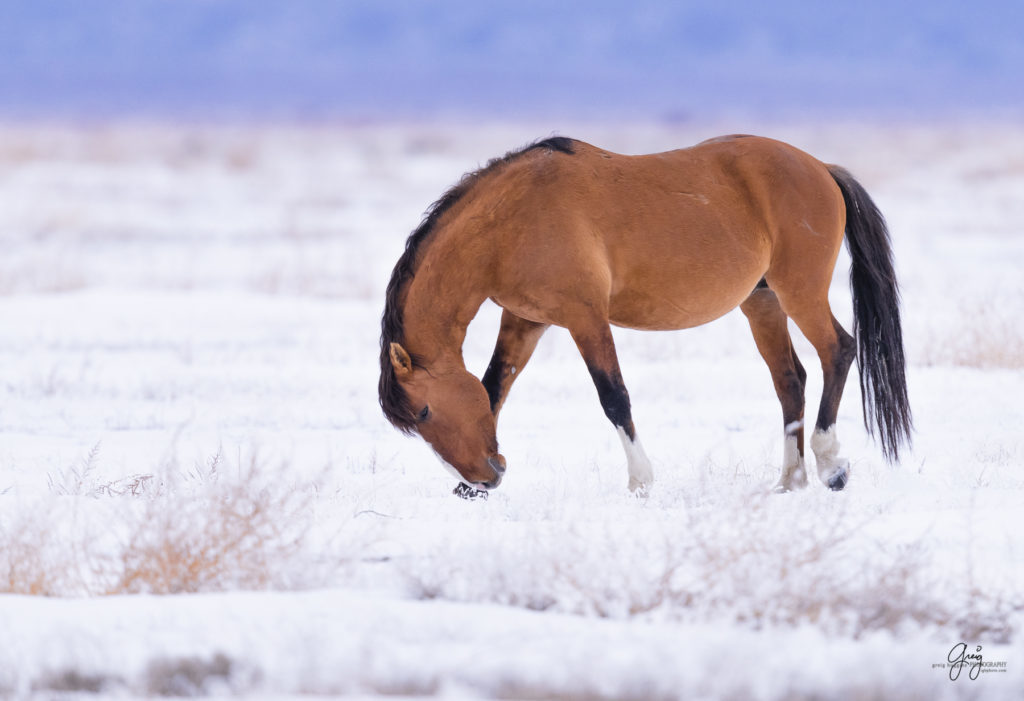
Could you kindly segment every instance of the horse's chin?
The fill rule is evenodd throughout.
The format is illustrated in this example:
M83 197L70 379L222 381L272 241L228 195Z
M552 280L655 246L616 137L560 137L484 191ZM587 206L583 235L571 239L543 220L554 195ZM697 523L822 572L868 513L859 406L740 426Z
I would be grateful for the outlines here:
M496 470L494 478L487 481L479 481L469 482L468 485L478 490L489 491L497 488L501 483L503 477L503 473ZM463 483L466 483L464 479Z
M435 454L447 471L460 481L453 491L455 495L468 499L486 498L488 492L498 487L502 480L506 467L505 457L497 453L487 459L487 464L493 474L492 479L484 481L470 480L463 476L460 471L447 461L435 450Z
M494 479L484 482L473 482L467 483L464 479L453 489L453 494L467 500L488 499L489 491L498 487L502 480L506 467L506 462L503 456L499 454L495 455L487 459L488 466L494 471Z

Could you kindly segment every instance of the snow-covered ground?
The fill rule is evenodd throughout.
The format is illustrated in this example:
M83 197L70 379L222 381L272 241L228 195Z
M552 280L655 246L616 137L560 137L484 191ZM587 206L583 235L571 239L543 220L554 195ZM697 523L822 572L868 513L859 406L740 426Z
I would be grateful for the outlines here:
M684 126L551 124L442 127L0 127L0 592L0 695L318 694L524 698L1019 698L1024 684L1024 403L1024 281L1024 128L1004 125ZM784 139L856 173L890 219L902 287L916 443L899 466L887 466L863 429L854 373L839 413L839 437L854 469L847 491L833 494L816 482L801 494L769 494L781 460L780 411L767 373L738 311L700 329L674 333L614 332L637 423L658 478L646 501L629 496L622 451L567 332L549 330L502 413L499 438L510 472L488 501L463 502L425 444L398 434L380 415L376 397L379 316L389 271L425 208L465 171L553 129L621 152L663 151L727 131L757 131ZM488 303L471 327L465 349L468 368L483 372L497 328L499 311ZM951 680L947 657L959 642L982 647L983 673ZM835 314L850 327L845 252L832 285ZM794 328L799 353L810 371L809 412L821 393L814 352Z

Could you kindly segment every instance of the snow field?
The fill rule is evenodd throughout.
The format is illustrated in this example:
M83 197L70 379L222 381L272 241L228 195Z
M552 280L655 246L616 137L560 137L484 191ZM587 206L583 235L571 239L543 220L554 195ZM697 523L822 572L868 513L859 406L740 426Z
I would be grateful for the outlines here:
M1024 305L1019 272L1024 255L1024 132L1012 127L775 127L765 131L848 167L864 182L890 220L903 292L915 445L900 466L887 467L862 427L855 372L848 383L837 429L853 475L845 492L833 495L815 480L802 494L769 495L781 458L780 413L769 377L738 311L703 328L673 334L614 331L639 433L654 464L657 483L646 501L628 495L623 454L566 331L550 330L510 396L498 432L510 472L488 502L462 502L427 447L390 429L376 405L378 319L389 270L420 215L462 172L551 129L514 126L469 127L0 129L0 233L8 252L0 268L0 585L0 690L17 693L377 694L552 698L871 698L898 689L924 698L1015 698L1024 670L1019 639L1024 603L1024 555L1020 546L1022 338L1014 323ZM561 132L621 151L640 152L686 145L728 129L580 125ZM986 659L1008 661L1007 672L954 682L934 667L958 640L985 645ZM468 368L483 372L497 331L498 310L488 303L470 329L465 350ZM794 328L798 352L809 370L808 413L813 416L821 386L813 351ZM832 287L836 318L850 320L844 252Z

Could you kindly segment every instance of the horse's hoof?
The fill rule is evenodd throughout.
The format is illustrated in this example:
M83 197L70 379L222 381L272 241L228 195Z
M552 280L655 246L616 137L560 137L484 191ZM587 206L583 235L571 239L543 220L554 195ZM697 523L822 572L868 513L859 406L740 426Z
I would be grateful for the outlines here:
M840 491L844 489L849 479L849 472L846 466L843 465L828 479L827 484L828 488L833 491Z
M774 486L772 491L777 494L786 493L806 488L808 484L806 472L802 464L793 468L788 471L784 471L779 480Z
M631 493L638 498L645 499L649 496L650 488L650 483L641 481L631 476L628 487Z
M775 494L781 494L794 493L803 489L808 485L805 483L801 484L797 483L796 484L792 483L787 484L780 481L772 487L771 492Z
M460 482L453 490L453 494L463 499L470 500L476 500L478 499L487 500L489 495L488 491L476 489L462 482Z

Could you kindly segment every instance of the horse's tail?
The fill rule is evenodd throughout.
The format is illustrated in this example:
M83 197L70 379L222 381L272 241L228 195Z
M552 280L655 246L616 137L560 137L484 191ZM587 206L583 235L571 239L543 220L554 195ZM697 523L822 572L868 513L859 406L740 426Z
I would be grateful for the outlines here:
M896 462L901 444L909 445L912 422L905 376L905 359L899 308L899 292L895 274L890 236L884 217L865 190L847 170L837 166L828 166L829 171L841 191L846 207L846 240L852 260L850 278L854 315L854 335L856 339L863 413L866 428L872 436L876 426L883 454L887 461Z

